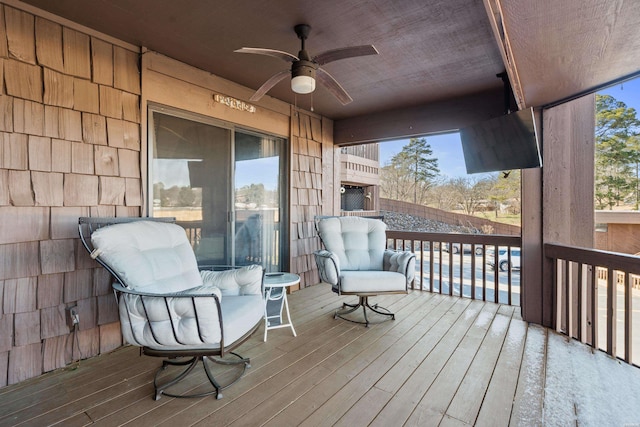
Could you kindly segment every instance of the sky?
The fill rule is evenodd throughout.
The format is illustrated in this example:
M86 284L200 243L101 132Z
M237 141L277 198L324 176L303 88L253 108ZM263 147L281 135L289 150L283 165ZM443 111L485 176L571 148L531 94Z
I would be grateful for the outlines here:
M434 153L434 157L438 158L438 164L441 174L450 178L472 176L481 176L481 174L467 175L459 133L455 133L426 136L427 140L431 147ZM597 93L611 95L619 101L624 102L628 107L632 107L636 109L639 119L640 117L640 77L636 79L620 84L611 87ZM383 166L388 163L393 156L402 150L402 147L409 143L408 139L400 140L380 142L380 165Z

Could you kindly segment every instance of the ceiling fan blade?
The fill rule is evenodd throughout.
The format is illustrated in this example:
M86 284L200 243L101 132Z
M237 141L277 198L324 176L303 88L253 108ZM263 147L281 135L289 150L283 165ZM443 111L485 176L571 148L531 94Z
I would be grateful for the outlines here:
M316 77L321 84L323 85L344 105L348 104L354 100L350 96L335 79L331 75L321 68L316 69Z
M323 52L314 57L313 61L321 65L338 60L354 57L372 55L376 55L380 52L372 45L362 45L360 46L344 47Z
M258 101L274 86L282 80L290 75L290 70L286 69L288 70L283 70L277 73L270 78L251 96L250 101Z
M298 57L287 52L272 49L262 48L252 48L244 47L233 51L237 53L242 53L257 54L275 57L283 60L289 62L297 61Z

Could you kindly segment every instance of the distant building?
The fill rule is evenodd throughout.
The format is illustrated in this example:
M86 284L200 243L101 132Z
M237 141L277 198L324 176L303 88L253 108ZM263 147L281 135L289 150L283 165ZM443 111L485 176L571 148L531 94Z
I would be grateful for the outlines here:
M379 211L379 183L380 179L379 150L379 143L369 144L345 147L341 148L341 172L340 177L341 185L340 189L341 197L341 210L343 214L348 213Z

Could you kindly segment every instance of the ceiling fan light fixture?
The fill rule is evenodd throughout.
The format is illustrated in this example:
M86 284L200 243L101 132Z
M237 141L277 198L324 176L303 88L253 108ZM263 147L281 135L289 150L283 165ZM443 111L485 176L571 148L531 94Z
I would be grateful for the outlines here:
M305 94L312 93L316 87L316 65L310 61L302 60L292 63L292 74L291 87L294 92L300 94Z
M311 93L315 90L316 82L314 78L306 75L297 76L291 79L291 87L294 92L300 94L306 94Z

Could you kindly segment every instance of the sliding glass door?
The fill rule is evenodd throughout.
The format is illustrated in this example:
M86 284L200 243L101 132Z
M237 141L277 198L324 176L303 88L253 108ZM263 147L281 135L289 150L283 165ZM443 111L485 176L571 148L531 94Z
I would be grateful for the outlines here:
M153 216L174 217L187 231L200 265L234 265L261 264L269 271L283 270L286 227L281 225L286 214L283 210L286 205L285 156L286 140L279 138L194 118L180 113L169 114L153 110L149 114L151 150L150 175Z

